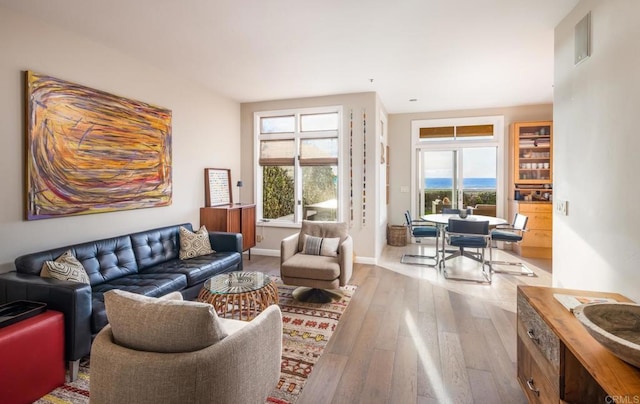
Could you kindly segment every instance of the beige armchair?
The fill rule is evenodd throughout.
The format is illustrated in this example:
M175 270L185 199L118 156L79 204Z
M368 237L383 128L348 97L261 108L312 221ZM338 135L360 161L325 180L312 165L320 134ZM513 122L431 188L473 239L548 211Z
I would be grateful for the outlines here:
M275 388L280 376L282 341L282 320L278 305L270 306L250 322L219 318L210 304L182 301L179 293L172 295L180 300L155 299L120 291L110 291L105 294L105 304L110 324L98 334L91 348L91 403L264 403L270 392Z
M349 234L346 223L332 222L303 221L300 232L283 239L281 243L281 259L280 270L282 279L285 284L300 286L293 293L294 298L300 301L323 303L339 299L341 295L336 289L347 284L351 277L353 269L353 240Z

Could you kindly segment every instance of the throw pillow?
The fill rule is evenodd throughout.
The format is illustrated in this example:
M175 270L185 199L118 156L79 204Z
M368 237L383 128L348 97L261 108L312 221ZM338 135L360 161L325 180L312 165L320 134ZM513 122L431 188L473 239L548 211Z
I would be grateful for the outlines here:
M298 249L299 252L303 250L304 237L302 235L307 235L326 238L333 238L340 237L340 244L349 236L347 222L324 222L303 220L301 225Z
M319 255L332 257L336 257L339 244L341 238L326 238L304 235L304 245L302 253L309 255Z
M72 253L71 250L68 250L54 261L45 261L41 271L40 276L44 278L52 278L61 280L65 280L83 283L90 284L88 274L83 266Z
M105 306L108 320L112 330L115 342L119 345L132 349L144 351L168 353L193 352L210 346L227 336L212 305L193 301L174 300L170 297L162 298L154 298L119 290L111 290L104 294Z
M204 255L215 253L211 246L207 229L203 226L195 233L181 226L179 230L180 232L180 244L179 259L184 260L189 259Z

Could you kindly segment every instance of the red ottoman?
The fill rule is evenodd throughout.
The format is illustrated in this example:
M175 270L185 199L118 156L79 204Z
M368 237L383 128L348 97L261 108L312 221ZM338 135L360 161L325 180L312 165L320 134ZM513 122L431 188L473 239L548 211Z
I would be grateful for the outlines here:
M0 329L0 401L7 404L18 403L31 403L63 384L65 381L64 334L63 313L49 310L43 313Z

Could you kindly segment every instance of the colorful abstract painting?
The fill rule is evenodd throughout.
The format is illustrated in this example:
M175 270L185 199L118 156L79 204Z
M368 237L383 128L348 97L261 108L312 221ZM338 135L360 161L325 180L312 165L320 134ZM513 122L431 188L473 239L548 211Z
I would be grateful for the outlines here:
M171 110L128 99L44 75L26 71L27 120L26 195L28 220L40 219L170 205L172 198L171 130Z

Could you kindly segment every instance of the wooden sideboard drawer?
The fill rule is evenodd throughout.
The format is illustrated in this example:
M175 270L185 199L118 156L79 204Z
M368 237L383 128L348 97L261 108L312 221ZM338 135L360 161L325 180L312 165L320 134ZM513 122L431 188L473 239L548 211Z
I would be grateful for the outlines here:
M545 230L552 230L552 213L533 212L528 215L528 218L526 228L530 230L538 230L536 229Z
M619 302L632 302L620 294L591 291L518 285L517 297L517 379L530 403L626 403L637 402L640 395L640 369L632 366L615 357L591 336L570 311L565 308L554 296L555 294L576 295L604 298L611 298Z
M537 212L544 213L552 213L552 203L528 203L518 202L518 211L523 214L528 215L528 214Z
M552 230L533 230L531 231L525 232L522 243L522 246L527 247L552 247Z
M556 370L556 374L560 366L560 342L558 337L549 327L536 311L534 310L523 295L517 294L517 311L518 335L524 339L528 339L533 342L532 346L535 346Z
M525 346L525 342L520 338L517 339L517 378L530 404L531 403L558 403L558 399L559 393L554 386L545 375L545 372L539 367L530 351Z

